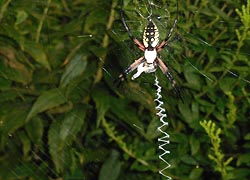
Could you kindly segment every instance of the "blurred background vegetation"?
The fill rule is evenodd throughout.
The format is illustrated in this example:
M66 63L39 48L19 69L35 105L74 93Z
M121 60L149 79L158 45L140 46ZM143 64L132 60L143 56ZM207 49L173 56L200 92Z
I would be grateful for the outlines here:
M160 123L156 113L154 100L156 91L153 74L144 74L133 82L130 78L119 87L115 87L113 82L126 66L142 55L130 40L120 21L118 0L20 0L0 0L0 6L0 153L0 179L10 180L15 179L84 179L88 180L145 179L165 179L157 172L166 166L158 157L162 152L158 148L157 138L163 136L156 130ZM165 147L172 152L164 157L172 166L164 172L174 179L215 179L250 179L250 117L250 72L249 51L250 5L249 1L231 0L196 0L190 1L179 0L179 21L169 47L161 53L161 57L169 66L183 94L184 104L176 97L167 79L160 71L156 72L162 87L164 106L167 110L169 126L165 129L170 135L170 144ZM171 27L176 15L176 0L124 0L124 9L127 21L133 34L140 39L147 21L139 15L138 11L143 14L151 9L162 38L166 35Z

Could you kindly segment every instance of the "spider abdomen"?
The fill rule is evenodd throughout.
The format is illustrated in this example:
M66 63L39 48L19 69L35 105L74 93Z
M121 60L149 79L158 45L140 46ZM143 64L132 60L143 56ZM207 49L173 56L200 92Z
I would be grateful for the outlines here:
M146 49L144 53L144 56L146 60L146 62L150 64L154 62L157 56L157 52L155 48L151 50Z
M159 42L159 34L158 29L154 22L151 20L149 20L149 22L147 26L145 27L143 37L143 43L146 48L153 48L157 46Z

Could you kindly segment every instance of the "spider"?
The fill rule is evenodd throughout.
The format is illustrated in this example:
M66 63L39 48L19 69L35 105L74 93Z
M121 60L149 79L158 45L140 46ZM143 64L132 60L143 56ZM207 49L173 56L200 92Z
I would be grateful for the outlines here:
M176 5L177 11L176 17L172 26L170 30L165 39L161 42L159 40L159 33L158 29L156 25L151 18L151 16L148 17L148 23L144 30L143 37L143 43L138 40L137 38L133 36L128 26L125 21L123 8L122 10L122 7L120 13L122 23L128 34L130 38L140 50L144 52L144 55L136 60L130 65L125 69L123 73L119 75L119 80L123 82L126 78L126 76L137 68L137 73L136 73L132 76L132 80L140 76L142 72L149 73L156 72L158 66L161 70L166 76L170 82L174 90L178 97L180 97L183 102L179 89L176 84L176 82L173 77L169 70L168 66L158 57L158 53L165 47L168 45L168 41L171 37L174 30L177 24L178 18L178 0Z

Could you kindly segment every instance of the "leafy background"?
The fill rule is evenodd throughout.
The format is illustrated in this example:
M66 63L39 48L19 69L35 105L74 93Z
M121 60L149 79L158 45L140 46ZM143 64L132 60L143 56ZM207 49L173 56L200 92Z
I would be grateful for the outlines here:
M122 25L119 14L119 2L115 0L71 0L24 0L20 1L8 0L1 0L0 19L0 104L0 179L98 179L102 180L129 179L165 179L157 172L166 165L157 157L163 152L158 149L157 137L163 136L156 130L160 123L156 113L154 100L155 96L154 77L149 74L140 76L135 82L129 79L119 87L115 87L113 82L122 70L141 54L129 39ZM250 5L249 1L229 0L203 0L187 1L179 0L178 26L171 44L161 54L162 59L168 64L183 92L184 103L177 99L167 79L161 73L157 72L162 89L164 106L167 110L169 126L165 129L170 135L170 143L165 147L172 152L165 157L172 166L164 172L174 179L250 179L250 156L249 109L250 99L249 82L250 76L249 49ZM146 21L136 13L136 9L145 12L146 1L124 0L124 8L127 20L132 32L140 39ZM153 1L160 10L154 12L161 17L165 17L160 25L160 32L164 34L172 25L176 12L176 1Z

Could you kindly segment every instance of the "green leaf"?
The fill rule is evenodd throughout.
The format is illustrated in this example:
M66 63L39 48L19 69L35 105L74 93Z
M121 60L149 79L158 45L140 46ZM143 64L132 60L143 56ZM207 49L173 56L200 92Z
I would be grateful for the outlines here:
M29 139L26 134L22 131L19 131L17 135L22 143L22 150L24 157L28 157L28 154L31 149L31 143Z
M250 139L250 133L247 133L244 137L244 139L249 141Z
M196 152L197 154L200 149L200 142L198 138L193 135L190 137L190 142L191 152L193 156L194 154L195 156Z
M199 114L198 108L199 110L199 104L197 102L193 101L190 108L190 105L181 103L178 104L178 107L181 113L187 122L190 123L194 122L199 116L198 112Z
M1 76L6 79L10 80L24 84L28 84L31 81L32 77L32 71L26 67L26 66L19 62L16 58L15 50L11 48L0 48L0 54L2 50L3 51L7 54L7 53L11 53L10 57L6 57L6 58L0 61L0 76Z
M197 163L197 162L192 156L186 155L182 157L181 156L181 160L187 164L192 165L196 165Z
M87 57L82 54L77 54L72 58L67 66L65 71L64 72L62 76L61 81L60 83L62 87L64 87L68 85L68 83L76 77L81 75L84 71L87 65Z
M101 57L105 56L106 53L107 55L107 49L102 47L97 46L99 47L96 46L92 46L88 49L90 49L92 53L96 55L97 57Z
M0 90L2 90L9 89L11 84L11 81L8 79L1 77L0 78Z
M27 133L34 144L39 145L41 143L42 143L43 129L44 128L43 121L41 118L37 117L34 118L28 122L26 126L25 127Z
M86 179L86 177L83 172L81 168L79 167L75 169L72 173L73 174L66 174L63 179L66 180L82 180Z
M78 107L78 109L76 108L67 114L61 124L59 135L61 141L68 145L72 143L75 138L77 137L77 133L80 132L82 126L84 122L86 114L86 108L82 107Z
M232 90L234 86L234 82L235 83L237 79L235 78L231 78L227 77L222 80L224 81L220 81L219 84L220 88L224 91L222 92L227 92Z
M237 160L237 166L240 166L242 164L249 164L250 162L250 154L248 153L242 154L244 153L240 154L238 159Z
M27 116L28 108L25 104L16 104L12 103L11 105L2 105L0 115L1 128L0 129L1 140L2 146L5 142L5 139L10 135L15 132L18 128L22 127L25 123L25 117Z
M109 102L110 97L108 96L110 96L107 91L106 91L102 88L97 88L93 91L92 96L95 102L97 111L97 127L99 127L101 120L105 115L105 114L109 108L110 106L110 100Z
M66 152L63 148L63 142L61 142L60 137L58 134L59 131L60 133L61 123L60 121L54 121L52 125L50 127L48 134L48 139L49 149L52 161L53 161L55 167L57 172L61 172L62 171L64 166L65 152Z
M44 51L41 45L36 43L32 41L26 41L23 43L24 51L31 55L35 61L42 65L49 70L51 70L51 69L47 56Z
M124 121L130 125L130 126L135 127L137 128L134 129L138 130L138 128L137 127L144 127L144 125L142 123L138 118L137 114L133 112L133 111L132 107L128 105L126 101L121 101L115 98L110 97L112 100L110 102L112 109L111 109L112 111L116 116ZM134 126L135 124L136 126Z
M189 70L187 68L184 72L185 77L187 80L189 84L190 88L192 88L196 90L199 90L201 87L200 81L200 77L196 72L195 73L193 69Z
M0 102L6 102L12 100L13 100L19 96L20 94L15 90L11 90L13 89L10 90L2 91L0 95ZM1 82L1 77L0 80Z
M237 168L233 169L229 174L228 172L228 176L232 175L230 176L234 178L229 178L232 180L236 180L236 179L238 180L249 179L250 174L249 167L245 167L247 168ZM227 179L229 179L228 177Z
M28 16L28 14L23 10L18 10L17 12L15 26L19 25L20 24L26 20Z
M17 164L13 167L11 168L13 168L13 172L15 172L15 175L9 176L13 178L9 178L11 179L16 179L16 177L24 177L35 176L33 175L37 174L37 168L36 170L35 166L28 162L23 162L19 164Z
M86 113L86 108L82 107L77 108L79 109L75 109L70 112L66 114L65 118L61 120L55 120L51 126L49 130L48 140L49 142L49 150L52 157L52 160L54 164L57 171L58 172L62 172L65 164L70 153L68 150L73 142L76 138L82 127L85 119Z
M7 30L7 36L11 39L15 40L19 45L21 49L27 53L37 62L42 65L49 70L51 70L51 68L46 54L43 49L43 47L39 44L33 41L25 39L23 36L21 36L19 32L11 26L4 26L5 30L6 32Z
M49 109L60 105L66 102L67 101L63 94L61 90L57 88L53 89L46 91L41 94L33 105L32 108L29 113L27 117L26 121L28 121L37 114L41 112L45 111Z
M147 139L153 139L160 135L161 133L160 131L156 130L160 125L161 127L161 123L159 119L157 118L155 118L151 120L147 128L146 135Z
M137 83L131 83L130 81L128 88L124 90L124 92L127 98L140 103L147 108L154 111L154 98L152 93L149 93L144 89Z
M108 19L107 15L106 10L102 8L98 8L94 10L90 12L91 13L87 16L85 25L84 30L86 33L97 34L97 32L99 32L101 28L100 29L101 26L99 25L103 25L104 27L107 17ZM98 27L100 28L96 28L97 27Z
M202 168L194 168L191 172L189 176L190 180L194 180L201 179L201 177L203 170Z
M117 151L113 150L112 150L110 155L106 160L102 166L101 169L98 180L116 180L118 177L120 173L121 167L121 163L119 159L119 153Z

